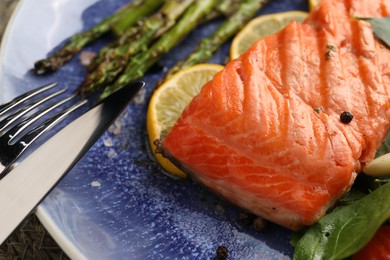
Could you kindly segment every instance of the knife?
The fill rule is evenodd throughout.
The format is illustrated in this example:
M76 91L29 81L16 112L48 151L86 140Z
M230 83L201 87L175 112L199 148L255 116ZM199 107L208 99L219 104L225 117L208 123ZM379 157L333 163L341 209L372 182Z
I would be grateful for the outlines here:
M93 145L127 106L131 100L139 91L144 86L144 82L135 82L115 92L103 100L90 110L81 116L57 133L24 160L19 163L17 162L6 168L7 174L0 182L0 244L2 244L5 240L19 224L23 221L26 216L30 214L39 203L46 196L65 174L69 172L73 167Z

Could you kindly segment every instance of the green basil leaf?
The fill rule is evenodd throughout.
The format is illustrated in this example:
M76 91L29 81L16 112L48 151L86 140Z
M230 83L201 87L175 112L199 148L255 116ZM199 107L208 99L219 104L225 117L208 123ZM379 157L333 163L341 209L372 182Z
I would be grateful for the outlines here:
M385 154L390 153L390 132L389 132L386 137L386 138L379 149L378 149L375 157L378 157Z
M295 249L294 255L294 259L300 260L315 259L343 259L352 255L364 246L374 235L379 228L390 216L390 183L387 183L361 199L347 206L338 208L324 217L316 224L311 227L299 241Z
M301 238L303 237L304 233L301 231L295 231L297 232L293 232L291 233L290 244L291 246L295 247Z
M388 17L380 18L357 18L357 19L366 21L370 23L377 38L381 39L387 46L388 47L390 47L390 16L386 16Z
M357 189L353 189L353 187L348 193L348 194L339 200L336 205L339 206L348 205L356 201L362 199L365 195L366 197L367 193L365 193Z

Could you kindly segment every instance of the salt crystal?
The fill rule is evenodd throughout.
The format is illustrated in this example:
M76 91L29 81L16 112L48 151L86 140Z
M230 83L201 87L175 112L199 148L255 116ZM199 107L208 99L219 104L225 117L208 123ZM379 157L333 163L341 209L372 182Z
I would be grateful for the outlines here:
M108 130L109 132L114 134L115 135L119 135L121 132L122 127L125 123L123 119L120 118L118 119L114 122L115 123L111 125Z
M101 187L101 183L98 181L92 181L91 184L92 187Z
M113 142L111 138L106 138L108 139L104 139L103 142L106 147L112 147L113 146Z
M117 154L114 149L110 149L107 155L108 155L109 158L112 158L116 156Z
M85 66L89 66L96 55L94 52L90 51L82 51L80 55L80 60L81 64Z
M145 103L146 88L142 88L139 92L137 96L133 99L133 102L138 105L141 105Z

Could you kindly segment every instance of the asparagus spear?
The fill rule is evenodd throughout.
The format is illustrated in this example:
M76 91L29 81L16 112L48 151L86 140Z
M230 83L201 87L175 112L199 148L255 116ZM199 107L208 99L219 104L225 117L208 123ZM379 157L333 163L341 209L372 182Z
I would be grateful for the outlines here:
M120 51L120 46L130 42L136 39L140 34L141 30L140 26L133 26L133 27L126 29L122 35L116 40L100 49L100 50L93 60L88 66L88 68L87 68L89 72L96 70L99 66L101 64L105 62L113 60L118 53L122 53Z
M164 78L164 80L168 79L180 70L187 67L200 63L207 61L218 48L241 29L245 25L247 21L251 19L256 13L265 3L267 1L255 0L243 0L240 4L237 10L229 19L222 23L214 33L208 38L202 40L201 43L193 53L184 61L178 63L168 72Z
M115 48L109 50L102 56L98 56L96 63L100 63L96 69L88 75L79 88L79 92L84 93L92 92L113 81L126 67L129 57L139 52L148 48L153 40L174 25L176 21L195 0L166 0L165 4L159 11L149 18L141 22L137 28L133 27L126 31L124 38L121 37Z
M131 60L126 69L116 81L112 85L105 88L101 96L102 99L114 91L122 87L131 81L143 76L144 74L159 58L170 50L179 42L205 18L210 12L217 2L217 0L197 0L194 4L189 7L177 24L164 34L162 36L151 48L136 55Z
M207 22L221 17L228 17L237 10L239 4L241 0L219 0L219 2L207 16L204 20L204 22Z
M213 9L220 14L221 14L226 17L230 17L235 12L236 12L239 7L240 3L241 5L242 0L220 0L220 3Z
M108 45L102 48L92 62L88 67L88 71L92 71L96 69L99 65L108 60L109 61L115 58L115 57L120 50L119 49L124 49L119 47L133 40L141 33L140 26L136 26L126 30L119 39ZM219 0L207 17L204 21L206 22L217 18L223 16L228 17L237 10L241 0ZM168 0L167 6L166 11L161 12L166 15L171 15L171 21L178 19L172 16L180 13L180 9L177 10L175 14L174 9L175 6L183 8L182 6L187 7L186 5L187 1L179 0L175 0L173 4L169 3L170 1ZM160 33L155 35L155 39L162 33L166 31L170 26L164 26L160 31ZM177 4L181 1L182 7ZM116 47L118 50L115 50Z
M131 26L143 17L149 14L159 7L160 7L164 0L144 0L142 1L135 1L126 5L111 16L104 19L94 27L81 33L75 35L60 49L47 58L36 62L34 68L35 73L39 75L54 71L61 67L65 62L69 60L86 45L111 30L115 32L123 28Z
M118 47L126 43L126 42L130 42L134 40L140 33L140 26L135 25L130 28L127 28L120 37L116 40L100 49L96 56L94 58L92 62L88 66L88 71L94 71L99 65L108 60L112 60L114 58L112 54L111 54L113 50Z

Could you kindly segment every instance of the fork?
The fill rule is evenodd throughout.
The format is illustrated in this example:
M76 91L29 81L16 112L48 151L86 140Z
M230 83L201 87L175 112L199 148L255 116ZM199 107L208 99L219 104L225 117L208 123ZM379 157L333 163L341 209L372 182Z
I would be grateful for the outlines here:
M82 100L70 105L55 114L38 125L37 121L56 109L72 101L78 95L73 95L62 98L60 101L54 103L54 98L66 92L66 88L49 92L59 83L52 83L41 87L23 94L0 106L0 180L7 175L3 170L23 154L23 152L36 140L68 115L88 102L87 100Z

